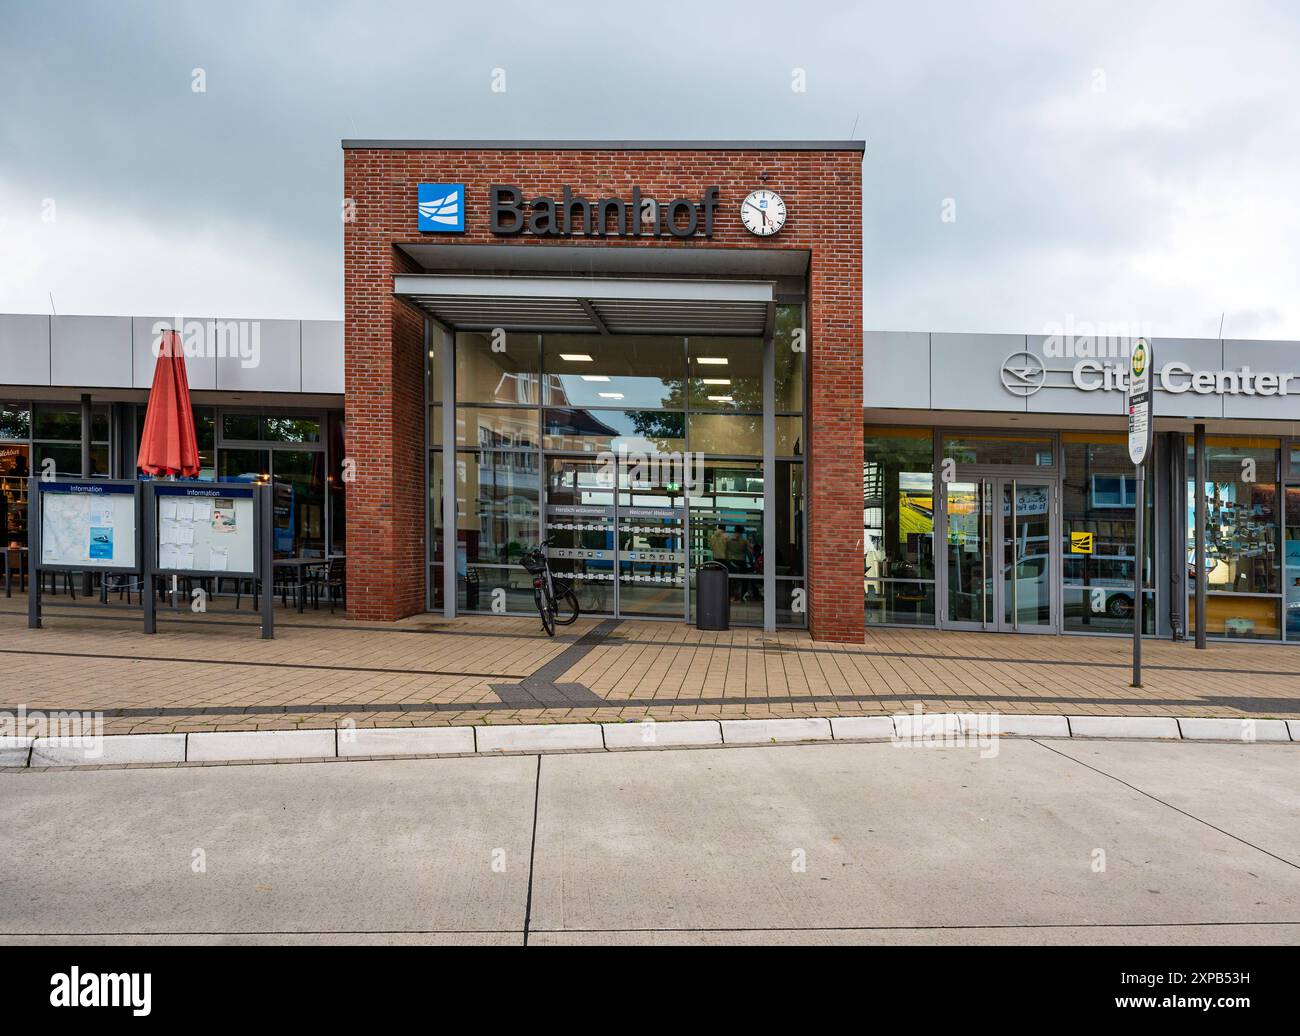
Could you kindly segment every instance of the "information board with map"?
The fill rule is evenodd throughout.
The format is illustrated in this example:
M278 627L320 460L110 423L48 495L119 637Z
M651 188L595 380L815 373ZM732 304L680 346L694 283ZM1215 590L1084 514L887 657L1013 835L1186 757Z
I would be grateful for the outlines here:
M229 573L252 576L255 572L255 504L253 487L209 484L157 483L154 487L156 506L156 569L161 572Z
M38 481L40 500L40 568L137 570L137 520L136 487L133 483L117 483Z

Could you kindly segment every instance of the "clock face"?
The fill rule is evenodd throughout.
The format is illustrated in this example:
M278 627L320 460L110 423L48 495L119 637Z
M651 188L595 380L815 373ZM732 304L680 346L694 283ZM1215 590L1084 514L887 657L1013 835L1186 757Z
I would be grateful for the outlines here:
M787 216L785 203L779 195L769 190L761 189L749 194L742 203L741 212L742 221L748 230L757 236L769 236L779 231L785 223Z

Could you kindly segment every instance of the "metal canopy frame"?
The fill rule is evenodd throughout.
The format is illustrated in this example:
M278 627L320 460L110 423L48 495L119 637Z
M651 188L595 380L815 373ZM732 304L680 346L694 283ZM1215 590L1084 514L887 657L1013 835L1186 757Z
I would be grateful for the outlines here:
M545 333L641 334L681 334L756 337L770 335L775 319L775 282L763 280L693 280L554 277L489 277L410 274L394 276L394 294L414 303L450 330L479 331L496 329Z

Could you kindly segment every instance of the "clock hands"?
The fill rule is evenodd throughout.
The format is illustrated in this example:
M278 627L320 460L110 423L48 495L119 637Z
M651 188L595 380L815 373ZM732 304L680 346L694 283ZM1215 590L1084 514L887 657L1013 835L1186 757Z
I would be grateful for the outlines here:
M778 231L784 223L786 212L785 204L778 194L768 191L756 191L742 201L742 220L747 228L756 235L766 236ZM754 224L749 216L743 211L746 207L758 211L762 217L762 224ZM755 202L755 198L762 199Z

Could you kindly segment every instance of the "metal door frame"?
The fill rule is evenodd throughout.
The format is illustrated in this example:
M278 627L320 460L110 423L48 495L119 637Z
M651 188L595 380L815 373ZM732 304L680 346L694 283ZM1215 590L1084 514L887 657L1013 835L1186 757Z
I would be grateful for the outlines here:
M984 466L956 467L952 481L938 480L939 497L935 511L937 536L942 547L942 558L936 558L937 623L943 630L1046 634L1059 634L1062 624L1062 574L1060 476L1058 472L1029 472ZM1011 488L1013 509L1015 488L1018 484L1047 486L1049 491L1049 558L1048 571L1049 593L1049 622L1044 625L1023 625L1006 621L1005 578L1002 555L1006 515L1002 514L1001 503L1007 489ZM981 492L987 492L987 507L981 502L981 539L987 573L992 570L992 597L982 621L954 620L948 617L949 588L948 571L948 489L951 484L978 484ZM1011 580L1014 593L1015 578Z
M683 560L682 610L680 614L624 614L622 607L621 567L626 557L619 544L620 522L627 518L639 517L632 512L657 509L631 503L624 505L620 499L620 493L629 492L616 484L611 488L612 502L607 505L577 505L608 508L612 532L612 545L609 559L613 576L611 609L597 614L618 618L683 621L689 613L689 563ZM548 538L550 528L549 463L554 461L566 464L585 464L594 468L598 462L591 455L555 453L543 453L540 468L539 530L541 540ZM676 528L683 556L688 553L688 531L689 508L684 493L680 507L673 509L681 512L680 525ZM637 559L627 558L631 563Z

